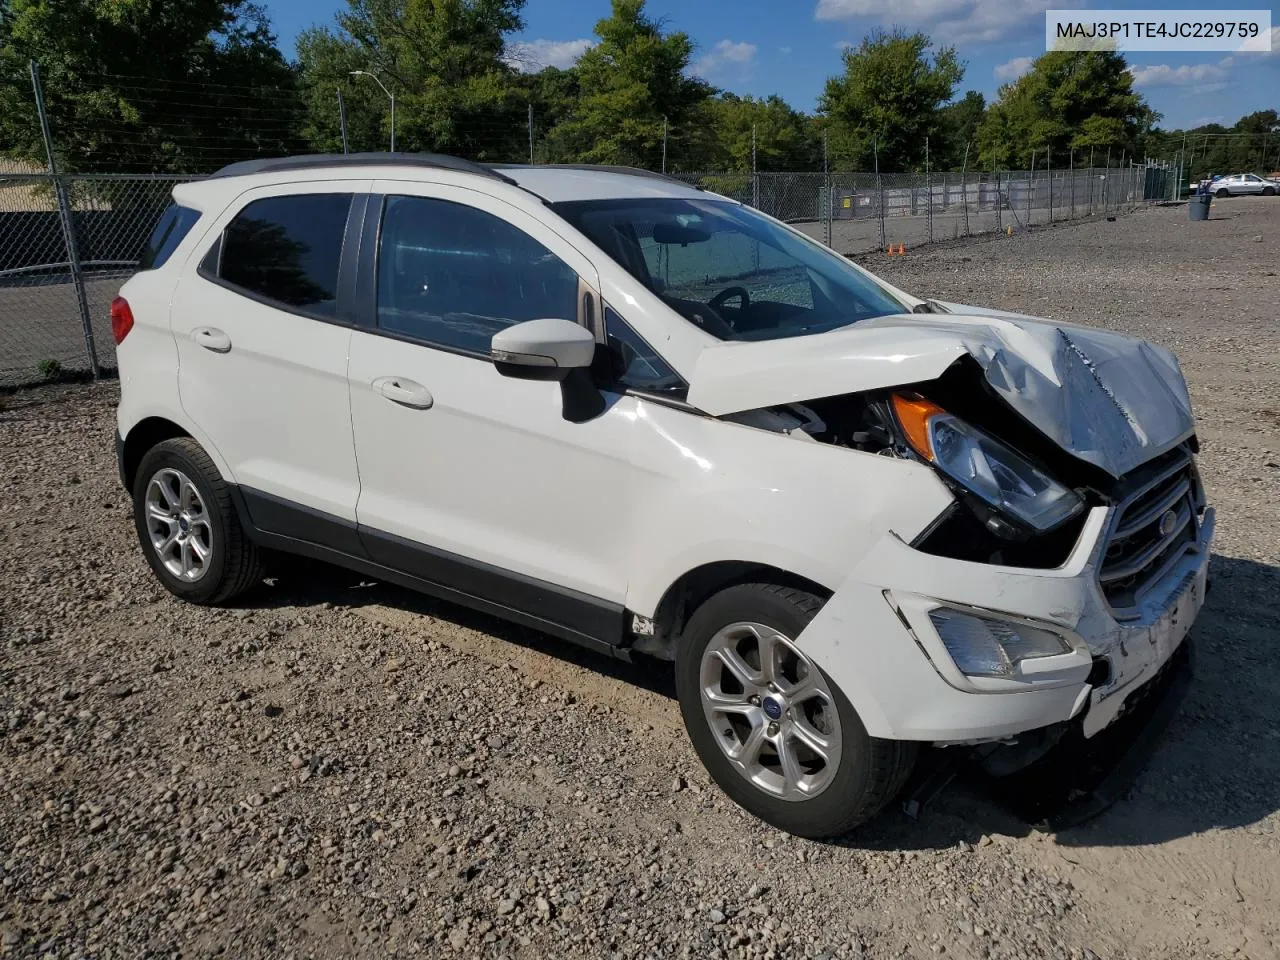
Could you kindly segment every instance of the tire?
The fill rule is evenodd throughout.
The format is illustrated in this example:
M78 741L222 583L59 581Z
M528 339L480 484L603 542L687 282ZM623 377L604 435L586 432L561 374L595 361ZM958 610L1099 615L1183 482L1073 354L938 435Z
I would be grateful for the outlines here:
M245 534L231 497L231 489L204 450L191 438L168 439L152 448L142 458L133 489L133 512L138 541L153 572L170 593L182 600L198 605L214 605L226 602L260 583L264 574L257 546Z
M690 618L676 649L676 688L681 711L692 744L713 779L735 803L767 823L796 836L817 839L839 837L875 815L899 792L913 768L918 744L870 737L854 708L835 684L791 644L820 610L824 602L809 592L767 583L745 583L726 588L703 602ZM718 652L733 644L747 667L759 668L764 640L771 630L780 665L774 676L790 685L792 675L813 677L822 694L791 700L767 691L756 707L749 706L752 687L737 682ZM728 751L743 749L758 722L773 738L764 741L754 765L731 761ZM820 763L820 754L810 752L794 733L802 724L795 717L803 717L804 727L820 734L830 748L830 763ZM711 688L722 697L747 699L740 708L752 714L716 713L703 693ZM814 771L799 779L783 777L782 755L772 745L786 739L793 770ZM792 782L808 784L808 793L789 787ZM725 692L725 686L742 687L742 693ZM750 659L752 644L756 644L754 666Z
M1273 196L1276 194L1276 190L1271 187L1266 187L1260 192L1264 196Z
M1221 188L1214 194L1218 198L1226 198L1230 196L1229 191L1225 188Z

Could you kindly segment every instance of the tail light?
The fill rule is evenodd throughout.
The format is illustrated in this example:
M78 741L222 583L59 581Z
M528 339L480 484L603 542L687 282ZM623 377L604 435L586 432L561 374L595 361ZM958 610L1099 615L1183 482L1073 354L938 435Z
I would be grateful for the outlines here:
M117 296L111 303L110 314L112 334L116 344L120 345L134 326L134 318L128 301L122 297Z

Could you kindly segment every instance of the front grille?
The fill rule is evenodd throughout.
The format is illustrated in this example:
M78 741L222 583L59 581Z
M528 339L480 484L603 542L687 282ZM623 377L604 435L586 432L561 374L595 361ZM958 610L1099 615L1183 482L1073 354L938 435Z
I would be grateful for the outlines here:
M1197 547L1200 517L1204 509L1203 492L1191 453L1181 448L1125 479L1125 492L1113 516L1099 573L1102 590L1118 619L1133 619L1140 615L1138 608L1145 594L1158 584L1188 551Z

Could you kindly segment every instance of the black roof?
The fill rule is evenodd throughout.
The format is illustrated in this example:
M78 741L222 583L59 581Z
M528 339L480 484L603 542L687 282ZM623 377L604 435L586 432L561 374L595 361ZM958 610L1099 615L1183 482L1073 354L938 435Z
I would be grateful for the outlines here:
M317 154L248 160L231 164L213 173L210 178L219 178L326 167L355 167L381 165L418 166L428 168L448 169L497 179L513 185L515 181L499 172L495 168L444 154L371 152L342 154Z

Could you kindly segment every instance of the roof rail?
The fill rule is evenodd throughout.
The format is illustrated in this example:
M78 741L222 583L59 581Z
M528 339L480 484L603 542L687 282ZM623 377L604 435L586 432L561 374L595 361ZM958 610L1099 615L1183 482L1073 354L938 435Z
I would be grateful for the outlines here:
M641 177L679 184L698 190L703 189L700 185L683 180L677 177L641 168L621 165L610 165L575 163L541 164L534 165L522 164L500 164L487 164L490 169L496 170L511 169L554 169L612 173Z
M316 154L247 160L225 166L211 175L210 179L326 167L340 168L382 165L409 166L452 170L497 179L515 186L515 181L489 166L444 154L369 152L344 154Z

